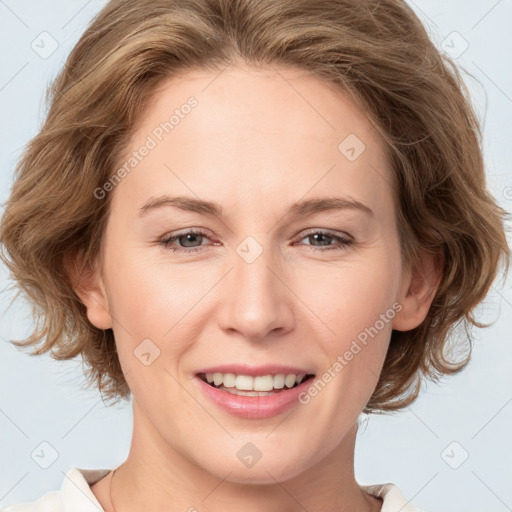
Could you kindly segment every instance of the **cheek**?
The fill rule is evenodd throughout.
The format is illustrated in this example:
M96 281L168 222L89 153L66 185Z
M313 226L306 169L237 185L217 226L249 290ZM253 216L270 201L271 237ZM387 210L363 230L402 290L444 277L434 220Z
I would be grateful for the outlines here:
M312 307L328 328L321 329L324 334L317 338L325 357L323 366L324 370L318 377L322 383L318 385L320 400L325 411L325 423L333 426L332 435L334 436L347 417L357 417L376 387L389 344L395 310L394 309L397 269L385 265L361 266L354 265L340 272L338 278L329 280L325 277L322 296L318 295L315 303Z
M167 376L164 370L175 376L180 375L183 370L183 362L200 337L205 325L212 317L209 299L219 277L212 269L190 265L177 266L160 261L149 261L145 251L120 251L123 259L110 258L111 262L120 262L109 266L110 278L108 283L111 289L114 316L118 322L114 321L116 343L123 371L134 395L141 397L148 394L143 382L153 382L155 389L162 378L166 381L172 394L172 401L181 394L180 388L172 378ZM145 368L138 357L148 351L152 362ZM149 394L148 399L153 400Z
M345 345L379 320L380 316L390 310L395 300L399 279L399 264L385 257L365 261L356 259L335 267L316 267L313 277L299 274L294 288L307 306L307 316L313 314L316 318L324 340L331 340L334 349ZM384 330L391 331L387 324Z
M129 251L120 264L111 265L111 278L109 282L113 295L114 313L120 322L131 332L148 337L152 335L158 338L163 338L201 299L209 290L208 279L200 279L196 272L189 270L185 271L171 264L167 265L161 262L155 263L148 260L144 251ZM122 261L114 258L111 261Z

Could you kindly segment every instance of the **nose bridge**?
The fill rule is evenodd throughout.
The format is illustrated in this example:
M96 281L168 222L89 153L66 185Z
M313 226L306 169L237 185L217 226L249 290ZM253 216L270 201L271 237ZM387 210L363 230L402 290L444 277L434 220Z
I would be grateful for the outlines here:
M242 333L249 338L263 338L276 329L287 330L291 325L293 318L289 297L283 284L277 276L280 266L271 252L270 243L264 247L255 237L249 236L240 243L236 249L236 254L232 254L233 262L233 270L229 274L226 293L221 315L222 328L235 329Z

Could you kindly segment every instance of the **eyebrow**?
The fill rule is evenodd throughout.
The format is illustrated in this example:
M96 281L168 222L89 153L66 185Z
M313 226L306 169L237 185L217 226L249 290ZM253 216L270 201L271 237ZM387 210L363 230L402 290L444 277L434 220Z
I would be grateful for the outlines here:
M216 203L184 196L172 197L164 195L150 198L139 210L138 216L141 217L153 210L160 208L173 206L186 211L198 213L220 218L224 216L222 207ZM351 209L358 210L372 217L376 215L366 204L352 198L332 197L306 200L297 202L290 206L285 215L301 216L305 216L325 211L344 209Z

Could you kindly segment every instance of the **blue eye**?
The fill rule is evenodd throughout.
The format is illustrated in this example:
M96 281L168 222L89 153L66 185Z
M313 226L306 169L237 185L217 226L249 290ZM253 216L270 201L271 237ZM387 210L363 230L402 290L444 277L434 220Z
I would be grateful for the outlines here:
M158 241L164 248L172 250L173 252L192 253L202 250L201 247L208 244L201 243L201 238L208 238L207 231L190 229L185 232L174 235L168 236ZM321 243L326 241L327 244L316 246L313 243L303 244L312 247L314 251L338 250L344 250L348 246L352 245L355 242L349 237L337 235L329 231L317 230L311 230L297 240L311 239ZM338 243L331 244L332 241L336 241ZM174 243L178 241L180 245ZM199 244L196 243L199 239Z
M185 232L175 235L169 236L158 242L166 248L170 249L174 252L188 252L186 253L195 252L200 250L202 243L197 246L181 246L173 245L173 242L184 239L186 240L185 243L190 243L194 244L196 239L199 237L206 237L209 235L205 231L199 230L189 230Z
M322 246L315 246L311 244L305 244L316 248L314 250L322 251L331 250L344 250L348 246L353 245L353 240L348 237L337 235L329 231L317 230L312 230L301 236L303 237L299 240L303 240L307 238L322 242L327 239L327 242L335 240L339 243L333 245L329 244Z

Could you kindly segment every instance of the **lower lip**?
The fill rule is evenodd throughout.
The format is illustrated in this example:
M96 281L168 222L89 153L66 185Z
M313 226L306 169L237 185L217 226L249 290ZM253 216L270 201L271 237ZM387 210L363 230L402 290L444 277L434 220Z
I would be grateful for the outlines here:
M195 376L203 393L213 402L223 410L235 416L248 419L260 419L272 417L282 413L290 408L295 404L299 404L298 396L309 387L313 379L310 378L293 388L288 389L266 396L242 396L233 394L214 387L203 381L200 377Z

